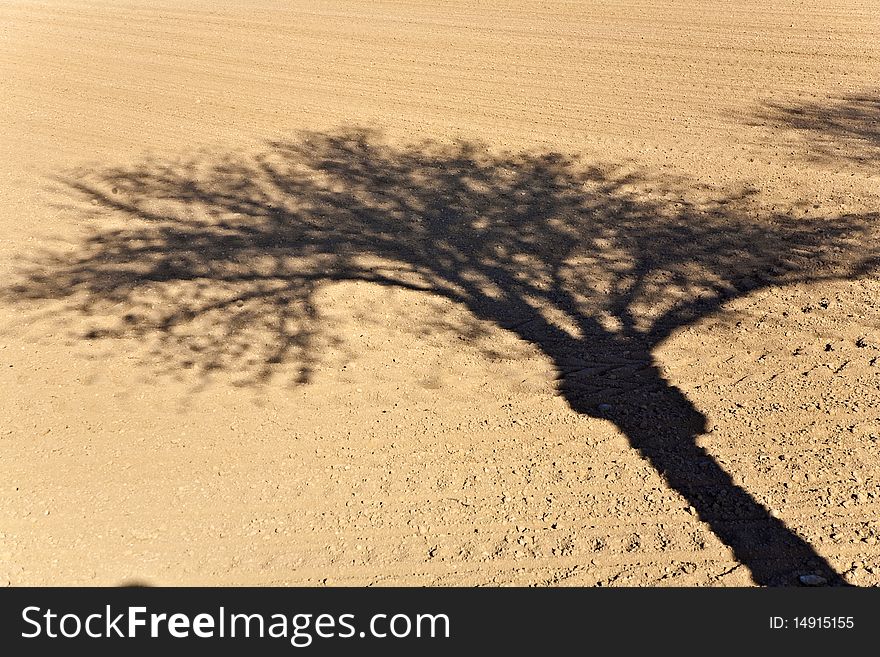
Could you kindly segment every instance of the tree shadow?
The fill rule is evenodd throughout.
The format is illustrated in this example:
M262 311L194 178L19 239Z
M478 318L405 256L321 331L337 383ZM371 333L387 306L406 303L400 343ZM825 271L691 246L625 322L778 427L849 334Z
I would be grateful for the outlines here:
M764 104L756 115L757 120L779 128L793 130L805 145L812 158L821 161L849 160L862 163L869 163L880 159L880 97L875 93L866 92L830 99L822 102L788 103L769 102Z
M837 586L846 583L812 547L739 486L695 440L705 429L705 417L660 371L653 352L673 331L718 310L724 301L766 286L864 276L876 268L875 215L795 220L783 215L756 217L750 192L697 202L686 200L697 187L690 182L656 178L628 167L589 166L560 153L491 153L477 143L388 145L374 132L351 130L271 143L260 154L198 155L181 162L148 161L137 167L83 172L62 180L70 205L89 208L102 221L73 252L42 251L22 266L21 280L5 289L5 300L62 300L61 322L75 313L104 323L81 338L136 337L154 343L153 362L204 377L217 370L241 373L243 385L259 384L294 362L299 383L308 383L325 347L333 340L332 327L324 325L315 298L321 288L338 281L363 281L438 295L465 307L474 317L502 327L538 347L557 367L560 392L575 411L614 422L633 446L683 496L761 585L796 584L799 573L816 572ZM125 220L115 228L106 226L107 219Z

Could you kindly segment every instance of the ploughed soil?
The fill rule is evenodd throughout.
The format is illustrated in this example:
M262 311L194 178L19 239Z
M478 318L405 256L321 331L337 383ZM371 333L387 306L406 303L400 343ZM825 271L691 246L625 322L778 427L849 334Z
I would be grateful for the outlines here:
M586 1L209 1L11 0L0 9L0 585L447 585L712 586L880 583L880 277L880 4L876 0Z

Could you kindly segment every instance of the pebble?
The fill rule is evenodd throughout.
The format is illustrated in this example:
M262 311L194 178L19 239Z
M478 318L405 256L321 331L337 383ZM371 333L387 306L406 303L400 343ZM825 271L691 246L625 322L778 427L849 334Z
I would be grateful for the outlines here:
M800 583L806 586L822 586L827 584L827 580L823 577L819 575L811 574L807 574L805 575L801 575L799 578Z
M599 411L604 413L607 412L611 411L612 407L610 404L605 403L601 403L597 407Z

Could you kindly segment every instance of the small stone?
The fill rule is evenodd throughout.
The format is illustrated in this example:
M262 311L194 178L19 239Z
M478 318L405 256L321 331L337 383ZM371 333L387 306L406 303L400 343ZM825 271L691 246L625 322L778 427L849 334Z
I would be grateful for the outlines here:
M807 574L805 575L801 575L799 578L800 583L805 586L823 586L827 584L827 580L823 577L819 575L811 574Z
M606 403L600 403L597 408L600 412L605 413L611 411L612 407L610 404Z

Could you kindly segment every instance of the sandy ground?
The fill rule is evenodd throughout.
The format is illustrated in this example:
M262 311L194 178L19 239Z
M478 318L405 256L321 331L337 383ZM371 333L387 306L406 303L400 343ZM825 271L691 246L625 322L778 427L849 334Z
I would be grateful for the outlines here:
M801 583L880 584L880 474L880 284L876 240L880 219L880 4L877 0L807 1L548 0L144 2L11 0L0 9L0 584L502 585L703 586Z

